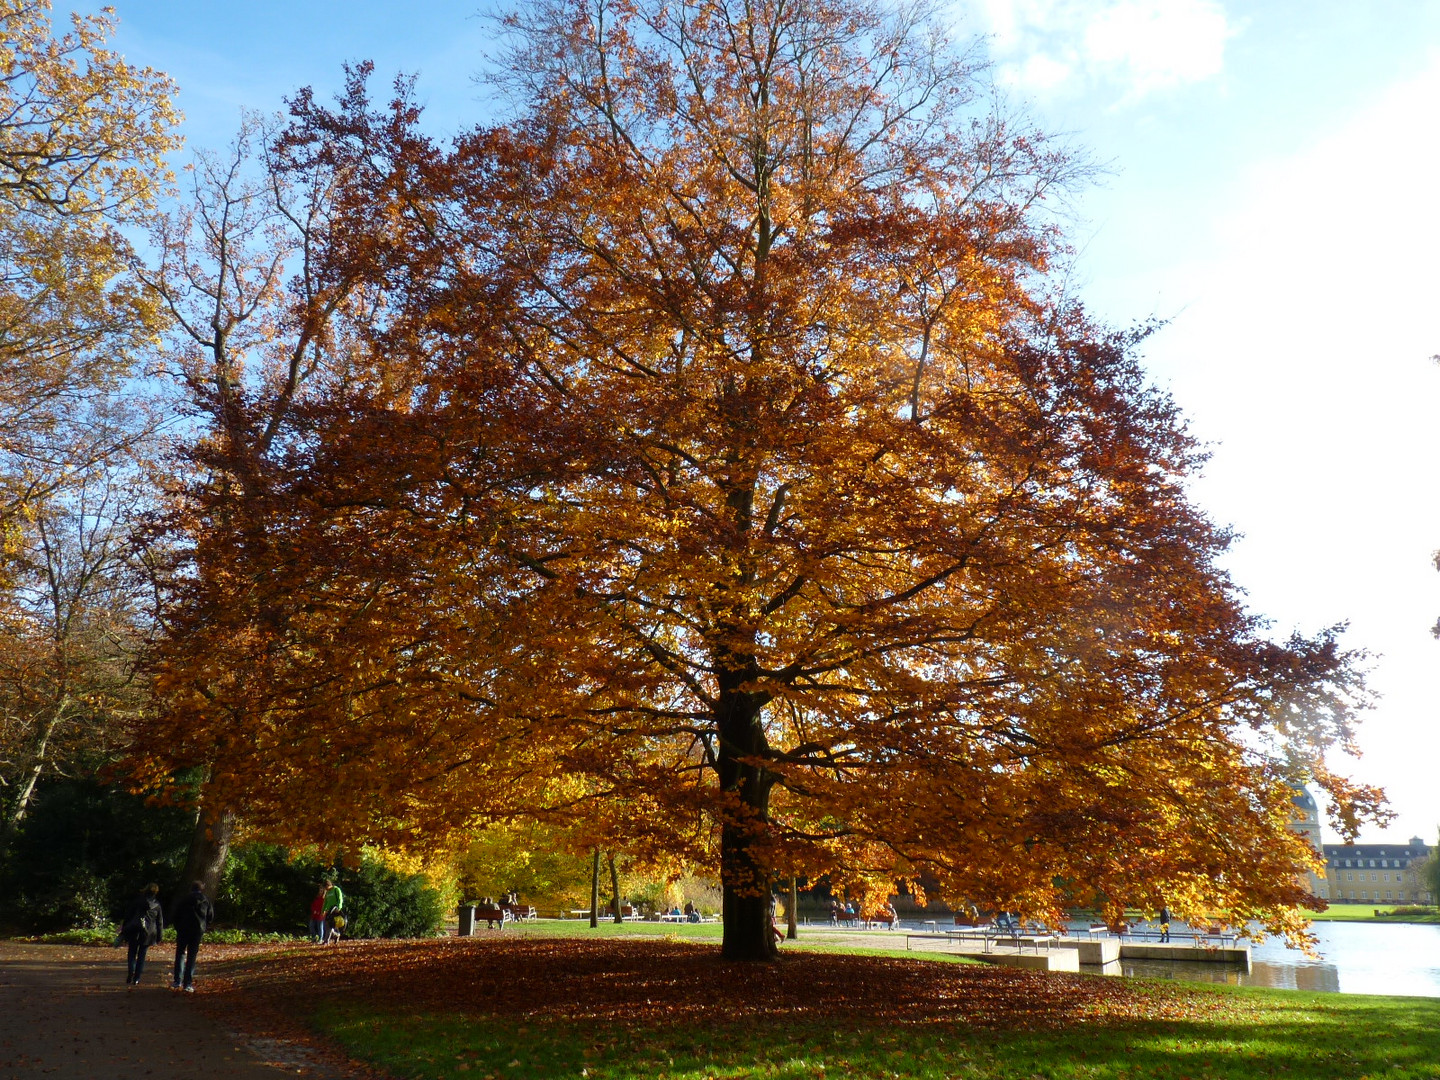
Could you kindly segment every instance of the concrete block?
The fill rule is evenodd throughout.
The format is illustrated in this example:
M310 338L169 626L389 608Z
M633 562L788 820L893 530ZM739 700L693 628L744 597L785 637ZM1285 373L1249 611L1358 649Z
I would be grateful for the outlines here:
M1121 945L1119 940L1114 938L1080 939L1062 938L1052 943L1052 948L1062 948L1077 951L1080 963L1085 965L1100 966L1119 961Z

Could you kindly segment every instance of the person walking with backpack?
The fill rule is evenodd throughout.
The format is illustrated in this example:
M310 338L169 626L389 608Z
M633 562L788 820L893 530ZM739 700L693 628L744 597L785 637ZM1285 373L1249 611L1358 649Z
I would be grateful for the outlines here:
M159 885L152 883L144 888L129 905L122 921L121 936L128 945L126 986L137 986L142 974L148 948L160 940L164 927L163 911L158 899Z
M176 949L174 971L171 989L194 993L194 972L200 944L204 934L214 920L214 907L204 892L202 882L193 882L190 892L178 903L174 923L176 934Z
M339 886L330 879L324 881L325 895L322 909L324 918L324 944L333 940L338 941L340 929L344 926L343 916L344 902L344 895Z

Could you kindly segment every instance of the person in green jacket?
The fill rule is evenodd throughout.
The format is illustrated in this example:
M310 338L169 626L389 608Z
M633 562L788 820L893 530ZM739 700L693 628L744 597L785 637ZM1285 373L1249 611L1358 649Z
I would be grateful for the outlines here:
M340 887L327 878L324 882L325 894L323 908L324 924L322 942L339 941L340 931L343 926L344 895ZM336 919L339 915L342 921L337 926Z

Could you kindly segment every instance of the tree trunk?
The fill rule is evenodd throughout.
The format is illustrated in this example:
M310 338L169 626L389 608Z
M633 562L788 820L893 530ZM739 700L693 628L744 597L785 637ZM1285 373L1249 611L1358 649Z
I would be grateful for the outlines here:
M600 853L598 847L593 850L592 857L592 871L590 917L590 928L598 928L599 877L600 865Z
M739 688L753 677L752 657L744 666L721 665L720 692L716 712L718 734L717 761L721 791L726 801L721 832L721 857L723 937L722 954L726 959L771 960L777 955L771 920L770 869L760 863L755 855L768 830L768 798L772 779L760 764L768 749L759 717L766 698Z
M787 908L787 927L786 936L787 940L798 940L797 891L797 882L796 877L792 875L789 882L789 890Z
M617 924L623 924L623 914L621 908L621 899L616 861L614 853L607 854L607 859L612 888L612 905L613 921Z
M52 712L50 718L42 725L31 752L33 764L28 770L8 811L0 835L0 843L8 842L25 816L37 785L46 763L46 755L50 741L64 714L67 703L63 703Z
M208 810L202 804L193 833L185 867L171 907L172 915L176 904L187 894L193 882L201 882L207 896L213 900L217 895L235 822L235 814L228 809L216 812Z

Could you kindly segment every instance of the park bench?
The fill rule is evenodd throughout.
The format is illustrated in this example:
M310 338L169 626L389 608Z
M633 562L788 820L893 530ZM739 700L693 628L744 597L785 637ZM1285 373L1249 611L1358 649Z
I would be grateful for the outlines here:
M511 914L502 906L481 906L476 908L475 916L476 920L485 920L488 928L493 929L499 923L501 930Z

